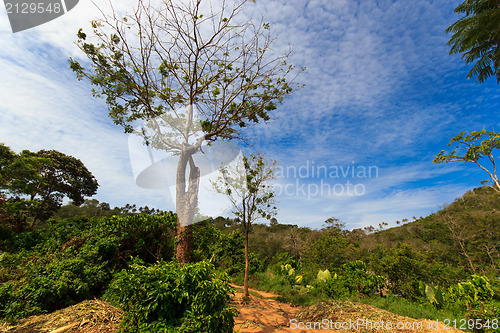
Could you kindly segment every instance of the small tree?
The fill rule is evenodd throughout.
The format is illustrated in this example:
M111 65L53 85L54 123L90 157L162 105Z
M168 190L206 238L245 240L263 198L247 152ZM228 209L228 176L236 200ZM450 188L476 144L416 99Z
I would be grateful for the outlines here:
M448 146L450 146L457 142L456 149L453 150L447 155L443 149L432 161L437 164L447 162L460 161L466 163L473 162L488 174L491 179L482 181L482 183L490 182L489 186L499 193L500 193L500 183L497 173L495 156L494 155L494 150L500 148L500 133L490 132L484 130L471 132L464 131L452 138ZM500 156L496 156L496 158L500 158ZM460 150L464 153L459 153Z
M145 143L153 147L179 156L176 175L176 208L178 219L176 258L181 263L191 262L192 234L191 228L198 201L200 171L193 158L194 153L202 152L202 143L219 140L242 139L241 128L253 123L270 120L269 112L277 108L278 104L293 91L293 66L287 64L289 51L282 55L270 54L274 36L270 31L268 23L241 19L245 6L252 0L222 1L220 8L215 8L210 1L195 0L177 1L163 0L158 8L153 8L148 1L139 0L134 14L124 17L115 13L93 22L93 41L80 29L78 33L78 45L90 60L91 70L86 70L78 61L71 59L71 67L79 78L87 78L97 87L93 91L96 97L105 96L109 109L109 116L116 124L124 127L125 132L132 132L137 120L146 120L145 127L135 133L143 136Z
M340 219L333 217L331 217L324 221L323 230L325 230L332 234L345 236L346 235L346 231L344 230L346 223L341 221Z
M221 169L222 176L212 183L215 191L225 195L230 201L234 209L234 213L244 229L245 243L245 262L244 285L244 296L249 296L248 288L249 260L248 238L251 225L258 219L263 218L273 222L276 211L274 191L269 181L275 179L276 161L266 160L263 155L257 154L258 155L250 154L249 156L245 156L232 168L226 166Z

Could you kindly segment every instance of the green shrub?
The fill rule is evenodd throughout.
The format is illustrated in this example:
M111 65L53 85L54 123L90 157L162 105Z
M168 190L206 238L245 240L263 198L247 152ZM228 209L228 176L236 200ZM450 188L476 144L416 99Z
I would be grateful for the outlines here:
M196 223L192 226L193 230L193 249L192 258L194 262L208 260L218 262L224 255L224 248L223 244L226 240L227 236L223 235L220 230L215 227L211 224L211 220Z
M367 271L366 264L362 261L358 260L353 262L349 262L343 265L340 275L339 279L343 280L345 286L348 290L351 295L356 293L360 294L369 295L383 287L385 283L385 279L381 276L370 274Z
M15 319L59 309L90 298L102 296L115 272L126 267L131 256L136 256L147 262L154 262L162 258L170 259L173 255L176 217L172 212L160 215L150 215L140 214L118 217L103 218L99 220L84 218L73 218L49 221L37 230L23 233L5 233L4 236L11 236L9 252L3 252L0 256L0 282L4 283L0 291L0 318ZM0 234L0 244L6 245Z
M428 285L422 282L420 284L420 293L425 296L423 303L431 304L438 309L444 309L452 313L455 317L466 318L462 320L467 320L467 328L472 328L468 324L475 323L479 323L484 324L489 323L500 316L500 308L495 299L495 289L490 284L489 279L485 276L472 275L469 279L451 286L446 290L440 287L436 287ZM491 327L485 327L481 328L476 328L474 332L484 332L497 331Z
M426 282L435 281L436 278L429 276L428 266L424 260L424 256L405 243L398 243L394 247L383 250L382 257L374 262L375 270L387 277L389 282L388 287L393 294L398 295L415 300L415 296L419 294L419 282L422 281Z
M448 306L451 309L456 313L463 313L465 318L474 320L478 320L484 323L500 317L500 308L494 304L494 300L495 294L490 285L489 279L485 276L472 275L468 280L457 284L450 287L445 295ZM491 331L485 328L484 328L476 331L480 332Z
M273 273L278 275L282 273L282 267L288 265L289 265L294 268L297 268L295 259L292 255L287 252L277 252L273 258L273 261L277 262L273 266L272 264L272 269Z
M440 309L443 305L445 300L444 299L445 296L444 291L440 286L434 287L436 286L431 286L420 281L419 286L420 293L425 296L427 300L437 308Z
M86 271L94 267L80 257L66 258L62 259L54 256L39 257L33 255L27 257L23 267L24 276L16 280L12 280L2 283L0 290L0 317L7 319L16 319L52 311L71 305L91 297L93 286L86 277ZM99 266L91 272L95 274L100 270Z
M116 237L119 241L120 245L118 253L120 260L124 263L129 260L131 256L136 256L148 263L153 263L159 260L170 260L174 255L174 241L177 219L176 215L171 212L158 215L137 214L135 215L106 217L97 221L91 230L94 236L103 237Z
M178 263L161 261L148 267L141 261L136 259L130 266L130 270L123 270L116 274L104 297L126 311L124 318L124 332L233 332L235 309L229 307L231 289L225 277L220 279L215 275L213 265L207 262L202 262L180 266Z
M321 281L315 285L316 287L321 289L325 294L327 296L334 299L344 299L350 295L349 291L345 284L345 281L338 278L331 278L325 281Z
M219 270L224 271L233 279L239 279L239 275L243 275L245 268L244 239L243 235L239 232L231 232L227 234L223 234L214 230L210 227L204 229L209 231L209 233L217 237L215 242L203 240L202 238L206 239L208 237L200 235L201 228L197 227L194 231L198 231L198 235L194 233L196 239L201 239L200 245L194 245L194 259L208 259L208 255L202 256L200 253L204 247L211 250L210 261L214 262L216 266ZM249 251L249 274L252 275L258 272L263 272L265 268L265 262L259 259L258 255L255 252ZM202 251L207 253L207 250ZM210 246L206 246L210 243Z
M316 286L323 290L330 298L344 298L351 295L369 295L378 290L384 285L384 277L367 273L365 262L357 261L345 263L340 271L332 276L328 270L318 272L318 277L316 282Z

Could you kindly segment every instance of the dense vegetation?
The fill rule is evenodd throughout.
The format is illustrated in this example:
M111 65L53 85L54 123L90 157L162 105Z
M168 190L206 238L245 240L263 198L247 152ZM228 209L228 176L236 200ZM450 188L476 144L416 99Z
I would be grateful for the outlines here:
M0 225L0 317L10 320L52 311L94 297L103 298L128 311L125 323L127 331L152 331L174 327L181 331L214 331L231 331L233 311L229 307L229 279L241 284L245 265L243 227L234 220L223 218L209 219L194 226L194 263L180 267L175 262L175 214L131 206L111 209L108 204L88 199L81 207L64 205L54 217L29 230L20 232L7 223ZM481 187L469 192L435 214L390 229L375 231L371 228L344 230L341 222L334 218L327 220L323 229L317 230L285 224L251 224L249 240L250 286L280 293L285 300L305 305L323 299L354 299L403 312L401 303L410 309L405 315L425 315L443 318L479 318L483 321L499 317L500 282L498 278L500 259L498 251L500 197L491 188ZM196 326L195 318L203 318L203 326Z
M229 307L231 290L229 280L241 284L245 270L249 274L251 286L280 293L284 300L304 304L326 299L354 299L384 307L404 315L446 318L467 318L488 326L483 330L494 330L492 324L500 314L499 246L500 232L500 196L493 187L481 187L468 192L435 214L385 230L368 227L363 229L345 230L342 221L330 217L321 230L276 223L242 225L241 219L214 218L193 225L193 264L179 265L175 258L177 218L175 213L131 205L111 208L109 204L83 198L96 190L98 182L79 160L55 151L13 153L8 147L1 145L0 179L0 317L7 321L56 310L93 297L106 299L126 311L122 327L129 332L149 332L162 331L231 332L235 310ZM61 207L63 196L71 198L75 202Z
M260 265L269 268L254 275L253 283L263 289L278 291L286 295L288 300L299 302L312 302L325 295L335 298L361 298L361 301L384 306L371 295L375 293L385 295L384 302L389 309L399 311L391 303L404 301L398 308L409 308L404 302L409 302L423 309L431 307L432 312L422 311L428 315L444 318L480 318L484 323L489 318L499 318L499 273L500 255L498 251L500 231L500 197L491 187L481 187L468 192L438 212L427 217L404 223L399 227L376 231L372 228L343 230L343 224L335 219L329 219L322 230L312 230L289 225L279 225L271 226L255 225L250 247ZM413 306L409 311L402 310L404 315L420 316ZM284 273L280 273L280 267L286 267ZM324 278L325 269L329 278Z
M95 297L108 299L129 312L124 322L127 331L156 332L161 329L175 328L179 331L216 332L228 332L232 330L234 310L229 308L230 289L224 274L218 274L207 260L179 267L173 260L175 227L177 222L175 214L161 212L153 215L141 213L128 213L106 217L79 217L51 219L34 230L18 233L4 224L0 228L0 316L4 319L17 319L31 315L49 312ZM85 205L80 209L84 215L90 213ZM199 257L206 257L205 250L199 249Z
M183 145L162 140L156 148L179 152L181 171L190 165L189 188L176 194L181 201L177 214L133 205L111 208L109 204L85 199L96 193L98 182L80 160L57 151L22 152L17 154L0 143L0 319L9 321L56 310L93 297L105 299L124 310L123 332L233 332L235 310L229 306L232 293L229 280L241 284L244 271L253 287L278 292L284 300L302 304L331 299L350 299L377 305L403 315L449 320L448 325L472 331L498 331L500 314L500 194L493 150L500 148L500 135L494 131L462 132L450 141L467 146L465 155L441 152L433 162L474 162L489 174L491 186L474 189L434 214L386 230L370 227L345 231L343 222L333 217L319 230L273 222L269 225L252 223L252 213L242 219L210 218L194 225L177 227L178 221L191 222L195 213L193 203L197 201L199 171L191 158L205 140L239 138L238 127L263 119L294 89L279 73L287 75L293 70L280 58L271 61L271 68L260 67L262 58L257 54L256 71L235 68L226 51L215 43L203 45L216 48L206 59L198 58L200 47L188 48L208 72L187 71L191 76L177 73L185 55L185 45L174 43L168 52L180 61L173 65L165 62L158 68L161 79L160 91L154 92L153 80L145 79L143 87L135 81L137 72L146 75L146 70L122 59L135 59L124 39L118 37L126 18L117 25L118 33L109 35L110 40L97 46L85 42L87 35L79 30L79 45L92 62L94 71L86 72L78 62L71 60L71 67L80 78L86 77L106 95L111 118L128 132L133 131L130 123L139 118L152 120L168 105L175 109L204 99L211 106L221 103L221 89L236 96L257 90L245 100L231 103L223 102L217 121L202 121L204 136L193 145L188 141L193 121L182 122ZM467 15L450 27L452 53L463 53L467 63L478 61L469 74L481 82L494 74L499 78L498 33L498 4L493 0L464 1L455 11ZM152 27L171 34L172 30L188 36L175 41L193 40L180 23L169 21L155 20ZM192 87L203 80L207 82L199 92L190 88L188 97L170 92L184 85ZM195 34L200 36L196 21L202 18L195 7L192 13L184 15L181 23L193 18ZM225 23L230 19L222 17L214 36L238 28ZM478 163L485 156L492 162L493 173ZM255 47L257 38L242 47L242 56ZM176 184L186 184L186 173L179 172ZM267 41L259 55L269 49L272 38ZM158 132L144 135L146 140L164 133ZM260 201L270 207L271 194ZM148 106L160 102L153 110L143 107L144 100ZM100 37L100 24L94 24L95 34ZM190 106L185 117L192 118L194 109ZM150 43L162 43L153 33ZM247 212L264 212L254 205ZM246 174L247 184L256 179ZM62 207L63 198L73 202ZM171 77L181 81L171 86ZM268 36L257 29L256 36ZM110 56L102 51L109 46ZM239 6L229 18L241 11ZM253 25L245 23L244 30Z
M93 64L86 70L74 59L71 64L79 79L88 78L95 87L95 96L106 96L111 118L129 133L137 118L152 121L143 131L144 141L155 148L177 153L180 158L177 187L178 214L133 205L111 208L109 204L85 199L96 193L98 184L91 172L76 158L54 150L24 151L18 154L0 142L0 319L10 321L59 309L92 298L104 298L124 310L123 332L233 332L235 309L230 307L232 289L229 280L241 284L244 272L246 288L249 276L252 287L278 292L284 300L302 304L331 299L349 299L373 304L407 316L458 320L458 328L474 331L498 331L500 315L500 189L493 150L500 148L500 135L494 131L462 132L450 141L466 148L464 156L453 150L448 154L443 151L434 159L435 163L457 161L475 163L488 173L491 186L472 190L434 214L386 230L370 227L345 231L343 222L332 216L321 230L277 223L273 217L272 192L259 196L260 181L258 168L250 168L245 160L247 195L242 196L244 210L236 215L238 219L210 218L193 225L200 173L192 157L206 140L241 138L240 128L270 118L269 113L295 90L292 66L287 65L288 53L265 64L263 54L270 51L273 38L267 22L259 29L250 21L236 26L228 23L244 8L238 5L227 18L221 12L211 17L221 21L213 26L212 37L204 44L200 28L199 2L193 7L180 8L166 1L168 10L183 14L172 19L148 6L139 6L131 24L114 16L116 26L105 19L93 23L93 34L101 40L94 45L80 29L77 43ZM494 74L499 81L498 20L500 13L497 0L466 1L455 10L466 15L450 27L452 53L462 53L466 63L476 62L469 75L481 82ZM130 48L121 28L135 25L141 38L150 38L139 48ZM162 132L156 120L166 107L179 111L179 119L166 121L168 132ZM195 104L206 118L199 124L193 121ZM257 215L271 221L270 225L252 223ZM478 161L486 157L493 167L491 172ZM100 29L105 24L116 32L104 35ZM243 44L241 31L255 35ZM158 38L158 31L165 36L182 35L173 40ZM150 66L150 55L159 60L159 66ZM142 35L145 26L156 33ZM171 131L183 133L172 140ZM234 60L227 51L231 48L236 52ZM173 62L164 61L163 50ZM149 20L151 12L161 19ZM71 200L70 204L62 206L64 198ZM221 190L231 196L231 188ZM229 104L225 96L233 96ZM220 36L229 36L225 42Z

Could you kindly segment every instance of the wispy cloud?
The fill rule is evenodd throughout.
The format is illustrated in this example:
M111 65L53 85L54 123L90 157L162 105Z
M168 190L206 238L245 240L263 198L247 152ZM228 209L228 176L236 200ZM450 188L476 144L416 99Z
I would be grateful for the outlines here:
M298 0L282 1L257 1L244 15L256 17L263 14L279 34L273 52L280 53L293 46L292 63L308 68L298 79L307 85L286 101L276 112L278 120L248 128L245 132L254 146L246 149L262 150L285 166L300 166L309 161L321 165L373 165L379 167L379 178L359 180L367 189L363 196L315 196L308 199L298 195L280 197L280 222L320 227L322 222L332 215L347 221L349 227L375 225L383 221L391 223L406 217L426 215L478 183L473 179L450 180L464 169L450 166L436 167L430 160L449 142L449 136L465 130L500 127L498 86L494 82L478 85L465 79L467 69L458 57L449 57L445 28L459 17L452 12L458 1L437 1L427 0L409 3L405 1ZM101 185L97 198L115 205L130 203L172 209L170 193L166 190L147 190L136 186L129 155L128 137L107 117L107 108L103 101L92 98L88 82L78 82L68 67L69 56L85 59L74 43L78 29L82 27L89 31L89 21L101 14L89 0L81 0L77 7L64 16L39 27L15 34L11 34L6 13L0 10L0 73L0 140L16 150L56 149L81 159L97 177ZM135 1L112 2L120 14L134 9ZM107 2L103 0L96 4L109 13ZM319 179L304 179L307 184L316 184Z

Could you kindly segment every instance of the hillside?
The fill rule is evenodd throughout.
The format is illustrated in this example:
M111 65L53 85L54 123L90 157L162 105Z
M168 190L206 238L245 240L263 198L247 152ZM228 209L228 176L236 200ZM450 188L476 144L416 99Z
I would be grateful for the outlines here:
M431 253L440 260L451 265L464 267L469 271L475 272L498 268L500 256L499 248L500 244L500 196L489 187L480 187L466 193L439 211L428 216L400 226L376 232L365 237L362 243L361 248L367 251L372 251L383 248L392 248L398 243L406 244L417 251Z

